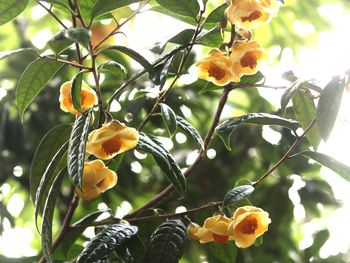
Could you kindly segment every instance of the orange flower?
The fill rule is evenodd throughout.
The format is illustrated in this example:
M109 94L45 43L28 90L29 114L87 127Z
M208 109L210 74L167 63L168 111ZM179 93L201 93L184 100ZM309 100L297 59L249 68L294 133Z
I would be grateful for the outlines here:
M89 162L85 162L84 167L83 179L82 184L82 190L76 187L75 192L81 199L86 200L90 200L96 198L98 195L115 186L117 182L117 174L113 171L109 169L105 165L102 160L96 160Z
M209 56L200 61L196 65L199 70L199 78L202 79L213 82L216 86L223 86L233 81L239 81L238 75L237 77L232 70L232 63L229 57L224 53L219 50L215 49L210 52Z
M75 114L80 114L80 112L74 108L72 100L71 91L72 81L68 81L64 83L63 83L60 88L60 95L59 99L60 103L60 107L63 111L68 112ZM86 84L83 81L81 89L81 107L82 111L84 111L92 107L96 104L97 104L97 96L94 90Z
M259 44L255 41L247 42L240 41L234 43L232 47L232 52L230 56L233 66L233 71L240 77L244 75L254 75L258 70L261 63L265 61L269 58L267 54Z
M268 226L271 222L270 218L268 213L259 208L252 206L244 206L237 209L234 214L228 227L228 231L229 235L232 235L238 248L246 248L250 246L255 242L256 238L260 236L268 230Z
M231 23L234 24L240 28L251 29L256 27L263 23L269 22L272 16L277 12L279 7L278 0L231 0L231 4L226 8L225 13L226 16Z
M89 134L86 150L89 153L94 155L98 158L103 160L107 160L112 158L118 154L122 153L136 146L138 142L138 133L136 129L127 127L124 123L121 123L115 120L114 120L106 124L103 124L101 128L93 131Z
M214 215L214 216L207 218L204 223L203 227L199 227L195 225L190 229L188 230L189 236L189 238L194 239L199 239L201 243L216 242L220 243L224 243L228 241L228 240L232 240L232 236L228 233L228 228L230 221L230 219L224 216L220 215Z

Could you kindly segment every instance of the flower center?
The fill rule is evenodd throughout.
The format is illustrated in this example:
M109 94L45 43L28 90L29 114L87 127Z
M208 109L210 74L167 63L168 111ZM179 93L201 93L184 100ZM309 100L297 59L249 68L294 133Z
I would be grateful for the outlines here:
M225 235L223 235L213 234L213 238L215 242L220 243L226 243L228 240L229 236Z
M121 143L119 139L117 138L113 138L111 139L106 141L102 143L102 148L104 152L108 155L111 155L119 151L121 147Z
M256 67L257 65L257 61L256 57L255 52L248 52L241 58L240 63L240 65L243 67L250 67L252 69Z
M262 14L260 11L256 11L252 12L249 16L243 17L241 17L241 21L244 22L248 21L250 22L259 18L263 15Z
M225 70L222 69L214 64L210 65L210 66L208 70L208 73L209 77L213 77L217 80L220 80L224 78L226 73L225 74Z
M244 220L238 225L238 229L241 233L246 234L254 234L256 229L258 228L258 223L256 218L248 218Z

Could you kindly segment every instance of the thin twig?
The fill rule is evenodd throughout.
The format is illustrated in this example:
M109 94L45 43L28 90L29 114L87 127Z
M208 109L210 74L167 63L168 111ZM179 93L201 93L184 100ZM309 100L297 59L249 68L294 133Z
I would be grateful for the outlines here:
M91 68L89 67L87 67L75 61L69 61L57 58L58 57L46 56L38 56L41 58L45 58L53 60L64 63L77 68L86 70L91 71Z
M36 2L41 6L56 20L64 29L68 29L68 28L54 13L39 1Z

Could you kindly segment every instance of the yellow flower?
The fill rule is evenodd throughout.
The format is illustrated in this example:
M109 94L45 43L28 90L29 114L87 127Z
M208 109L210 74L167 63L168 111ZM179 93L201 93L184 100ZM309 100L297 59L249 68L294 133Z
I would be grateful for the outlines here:
M228 240L232 240L232 236L228 233L228 228L230 221L230 219L224 216L220 215L214 215L214 216L207 218L204 223L203 227L200 228L196 227L191 231L192 236L196 238L192 238L194 239L199 239L201 243L216 242L220 243L224 243L228 241Z
M256 41L252 41L248 42L238 41L233 44L232 48L232 52L230 56L235 74L239 76L239 78L244 75L254 75L259 69L261 63L268 60L269 58L268 54L264 50Z
M233 81L239 81L238 75L237 77L232 70L232 63L229 57L224 53L219 50L215 49L210 52L209 56L198 62L196 65L198 68L199 73L198 74L200 79L202 79L213 82L216 86L223 86Z
M268 230L268 226L271 222L270 218L268 213L259 208L252 206L244 206L237 209L234 214L230 223L228 229L229 234L232 235L238 248L246 248L250 246L255 242L256 238L260 236Z
M122 153L136 146L138 142L138 133L136 129L128 127L123 123L114 120L104 125L100 128L91 132L89 135L86 147L86 151L91 154L102 160L107 160L112 158L118 154Z
M72 81L68 81L64 83L63 83L60 88L60 95L59 99L60 103L60 107L63 111L68 112L75 114L80 114L80 112L74 108L72 100L71 91ZM97 104L97 96L94 90L86 84L83 81L81 89L81 107L82 111L84 111L92 107L96 104Z
M225 13L226 16L231 23L234 24L240 28L249 29L255 28L261 24L269 22L272 16L278 11L279 5L278 0L231 0L231 4L226 8Z
M115 186L117 182L117 174L113 171L109 169L105 165L101 160L96 160L89 162L85 162L84 166L84 170L82 182L82 190L76 187L75 192L81 199L86 200L90 200L96 198L98 195Z

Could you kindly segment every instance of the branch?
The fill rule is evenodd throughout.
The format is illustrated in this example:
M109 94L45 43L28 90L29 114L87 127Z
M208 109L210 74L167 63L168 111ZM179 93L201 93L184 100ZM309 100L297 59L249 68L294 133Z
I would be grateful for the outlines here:
M87 67L75 61L69 61L57 58L58 57L45 56L41 56L39 55L40 58L45 58L53 60L64 63L69 65L80 69L84 69L90 71L91 71L91 68L89 67Z
M313 120L301 136L297 138L288 150L279 161L272 166L268 171L255 182L251 185L254 187L255 187L258 185L265 179L274 171L286 160L287 160L290 155L292 152L299 144L306 135L310 130L316 122L316 119L313 119Z
M68 28L54 13L44 5L41 2L37 1L38 4L42 7L57 21L64 29L68 29Z

